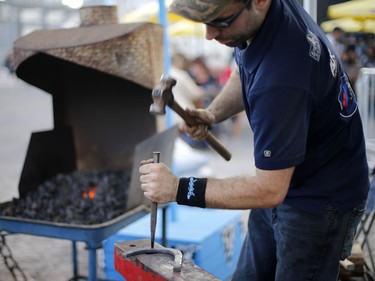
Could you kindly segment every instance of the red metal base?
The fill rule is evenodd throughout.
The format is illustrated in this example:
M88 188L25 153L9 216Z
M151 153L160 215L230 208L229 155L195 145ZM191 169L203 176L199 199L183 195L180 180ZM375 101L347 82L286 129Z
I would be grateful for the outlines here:
M156 253L142 253L140 254L127 256L127 253L132 252L137 249L150 249L151 242L148 238L143 240L135 240L115 243L114 259L115 263L115 269L128 281L166 281L177 280L186 281L191 280L210 281L221 280L200 268L189 261L183 259L181 270L179 271L174 270L174 258L170 255L166 254L162 252L158 253L158 249L164 251L167 249L156 243L154 247Z

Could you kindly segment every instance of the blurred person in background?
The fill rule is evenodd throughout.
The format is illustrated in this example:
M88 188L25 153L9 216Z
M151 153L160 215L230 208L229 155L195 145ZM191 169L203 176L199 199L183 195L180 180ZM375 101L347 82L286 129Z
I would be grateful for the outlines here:
M369 68L374 68L375 66L375 42L372 43L372 44L367 47L366 53L363 60L363 66Z
M221 90L221 86L213 75L204 58L200 56L192 60L189 65L188 70L189 73L196 83L198 85L204 89L204 97L203 108L207 107L214 99ZM212 133L217 136L221 134L222 130L221 125L215 124L212 128Z
M332 32L328 33L327 36L328 39L338 56L340 57L343 52L344 52L345 48L345 37L346 33L345 32L342 28L338 27L335 27Z
M190 62L186 57L186 56L180 53L176 53L172 55L172 63L170 71L170 75L175 79L177 83L173 88L174 97L183 109L186 109L187 107L194 108L200 108L204 106L205 91L204 88L196 84L189 74L188 69ZM181 121L181 118L175 113L176 118Z
M189 72L197 84L202 87L205 91L204 107L207 107L215 98L222 88L225 83L223 80L227 81L229 77L232 70L233 65L229 65L222 70L222 72L218 71L218 78L213 75L204 58L200 56L192 60L189 65ZM241 132L242 121L243 113L238 115L234 116L224 124L216 124L212 127L211 131L216 135L221 135L229 133L232 136L239 136ZM225 80L224 75L227 75ZM221 80L219 81L219 77ZM219 75L222 74L223 76Z
M188 70L189 73L193 78L197 85L201 86L205 91L205 99L204 97L205 102L204 107L208 106L217 95L221 89L221 86L216 79L212 74L211 71L207 65L204 58L200 56L192 60L189 65Z
M354 86L356 82L359 74L360 70L363 66L360 61L357 54L356 50L356 46L353 44L350 45L349 44L341 55L341 59L345 68L350 81Z
M180 53L176 53L172 55L172 63L170 71L170 76L176 80L176 84L173 88L173 94L176 101L183 109L190 108L201 108L205 106L205 97L206 93L204 88L196 84L193 78L189 74L188 70L190 63L186 56ZM207 149L208 147L205 142L198 142L188 137L185 133L181 133L180 137L194 149ZM180 123L183 119L176 113L172 111L172 123L175 124Z

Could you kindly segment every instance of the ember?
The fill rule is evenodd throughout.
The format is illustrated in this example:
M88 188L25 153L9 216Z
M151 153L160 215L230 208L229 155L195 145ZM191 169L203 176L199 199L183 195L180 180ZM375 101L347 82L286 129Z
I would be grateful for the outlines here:
M97 191L97 187L91 187L87 190L89 191L85 191L82 193L82 197L92 199L96 198L95 197L95 195Z
M70 174L60 174L52 179L46 181L38 187L37 191L28 193L24 198L15 198L0 211L0 216L6 216L65 223L76 224L96 224L105 222L125 213L127 195L130 183L130 172L126 173L122 171L91 172L76 171Z

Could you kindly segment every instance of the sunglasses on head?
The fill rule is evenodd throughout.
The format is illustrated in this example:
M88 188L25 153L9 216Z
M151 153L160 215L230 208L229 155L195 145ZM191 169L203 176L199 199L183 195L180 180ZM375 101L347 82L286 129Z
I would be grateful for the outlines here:
M253 0L246 0L245 4L244 5L240 10L233 14L223 19L214 20L210 22L205 23L206 25L214 27L221 28L229 27L237 18L243 11L251 2Z

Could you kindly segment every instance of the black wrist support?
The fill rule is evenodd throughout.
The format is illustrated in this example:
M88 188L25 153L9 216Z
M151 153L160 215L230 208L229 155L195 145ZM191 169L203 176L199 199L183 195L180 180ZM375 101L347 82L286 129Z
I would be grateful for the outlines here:
M206 206L205 199L205 195L207 182L207 178L200 178L190 177L188 178L180 178L178 188L176 199L177 203L181 205L195 206L196 207L205 208Z

